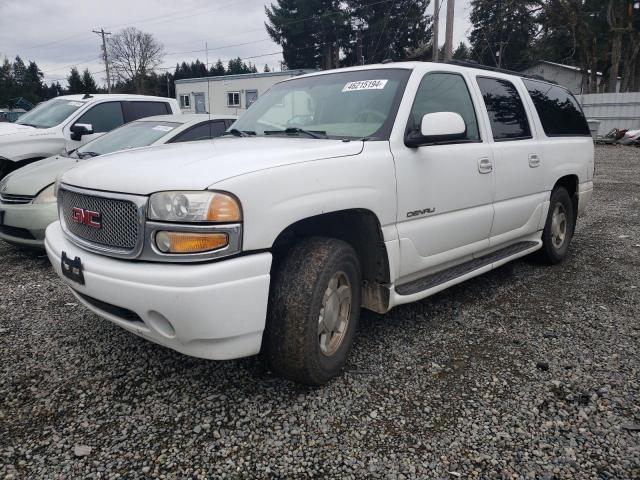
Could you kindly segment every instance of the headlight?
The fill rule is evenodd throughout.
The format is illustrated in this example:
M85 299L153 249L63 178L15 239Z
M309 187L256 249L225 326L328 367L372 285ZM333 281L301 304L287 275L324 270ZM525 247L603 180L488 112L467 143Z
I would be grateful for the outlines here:
M242 218L240 205L236 199L225 193L208 191L200 192L185 192L175 191L171 192L161 192L150 195L148 219L170 222L191 223L211 222L222 223L240 222Z
M57 201L55 189L55 184L51 184L40 191L33 201L33 204L39 204L54 203Z

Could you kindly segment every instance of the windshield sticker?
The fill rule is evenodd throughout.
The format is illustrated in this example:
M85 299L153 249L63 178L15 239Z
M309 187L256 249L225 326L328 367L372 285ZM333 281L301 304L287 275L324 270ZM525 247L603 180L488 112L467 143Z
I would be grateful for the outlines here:
M153 127L153 131L154 130L166 132L173 130L173 127L167 126L160 125Z
M72 101L68 103L69 106L80 107L84 105L84 103L82 102Z
M347 83L342 90L342 92L358 91L363 90L380 90L384 88L389 80L365 80L363 81L356 81Z

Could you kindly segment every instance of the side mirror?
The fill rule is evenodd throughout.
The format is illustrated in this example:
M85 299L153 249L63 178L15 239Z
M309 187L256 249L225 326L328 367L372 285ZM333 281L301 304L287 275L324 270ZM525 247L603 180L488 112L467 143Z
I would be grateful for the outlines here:
M453 112L438 112L424 115L421 122L420 132L414 131L409 132L405 138L405 145L411 148L415 148L441 142L447 142L461 140L466 137L466 125L464 120L460 114Z
M70 129L71 133L71 139L75 141L80 141L83 135L89 135L94 133L93 128L91 124L85 124L77 123L72 125Z

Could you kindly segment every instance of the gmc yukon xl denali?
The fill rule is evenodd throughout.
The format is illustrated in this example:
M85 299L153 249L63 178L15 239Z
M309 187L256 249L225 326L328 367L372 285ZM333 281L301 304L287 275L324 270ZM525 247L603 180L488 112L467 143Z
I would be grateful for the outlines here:
M579 214L588 203L593 190L594 146L581 108L567 90L545 82L492 71L433 63L399 63L335 70L284 80L263 96L220 138L195 144L161 146L104 156L66 172L56 184L60 220L46 230L46 250L57 272L85 307L135 334L188 355L220 361L262 353L274 371L295 381L319 386L338 374L352 345L361 307L383 313L398 305L416 301L530 253L553 265L565 259Z

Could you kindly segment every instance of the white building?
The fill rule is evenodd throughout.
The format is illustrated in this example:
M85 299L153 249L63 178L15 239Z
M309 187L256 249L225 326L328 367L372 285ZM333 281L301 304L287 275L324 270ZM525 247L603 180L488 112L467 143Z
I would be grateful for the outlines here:
M176 80L175 85L177 99L183 113L202 113L240 115L265 92L273 85L284 79L312 72L314 70L305 70L301 69L278 72L270 72L250 74L245 74Z
M559 85L566 88L576 95L582 94L584 90L582 70L578 67L546 61L541 61L521 72L530 75L537 75L543 77L547 80L555 82ZM598 86L602 84L603 78L602 73L598 72ZM620 83L618 79L617 91L619 91Z

